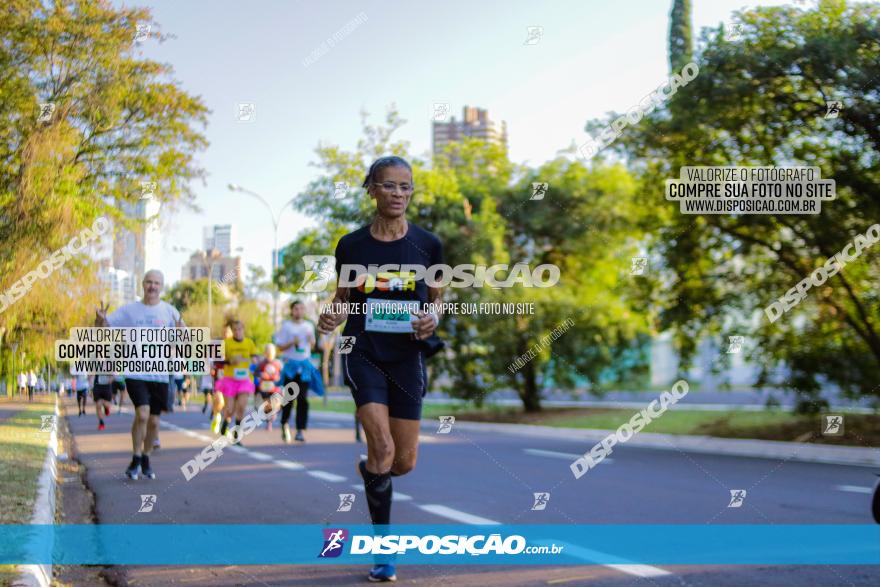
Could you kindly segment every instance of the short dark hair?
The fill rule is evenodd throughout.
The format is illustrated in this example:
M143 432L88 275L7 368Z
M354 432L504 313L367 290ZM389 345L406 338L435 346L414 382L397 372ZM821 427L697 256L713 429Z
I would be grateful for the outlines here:
M301 305L304 303L300 300L294 300L290 302L289 307L291 309L297 305Z
M403 167L407 169L412 173L412 167L406 160L398 156L384 156L376 160L372 163L361 187L367 188L374 180L378 172L382 169L390 167Z

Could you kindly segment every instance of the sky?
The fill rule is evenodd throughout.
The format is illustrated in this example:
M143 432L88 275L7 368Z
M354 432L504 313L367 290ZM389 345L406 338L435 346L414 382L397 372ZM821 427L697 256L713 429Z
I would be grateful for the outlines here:
M558 150L586 142L585 122L611 111L624 112L665 80L667 72L667 38L672 0L553 0L410 2L404 0L308 1L159 0L135 5L150 7L159 32L173 36L162 43L150 38L140 46L143 56L173 65L174 77L185 91L201 97L211 112L205 134L211 145L196 157L207 173L206 184L194 183L199 212L184 210L165 215L161 267L169 284L178 280L188 253L173 251L173 247L201 248L202 226L232 223L244 263L270 268L273 230L270 212L253 197L226 189L230 182L261 194L277 210L317 177L315 149L319 144L333 144L352 151L361 135L360 111L370 112L370 122L379 123L393 103L407 122L396 137L409 141L412 155L429 158L432 104L446 101L457 120L465 104L489 109L491 119L507 121L510 157L514 162L538 165L555 157ZM696 42L700 29L731 21L733 11L749 7L790 4L783 1L695 0L692 7ZM280 216L278 239L280 247L293 240L299 231L317 223L288 206ZM314 62L306 58L351 20L355 25ZM250 124L237 121L238 103L255 103L256 117ZM543 27L537 44L526 44L528 27Z

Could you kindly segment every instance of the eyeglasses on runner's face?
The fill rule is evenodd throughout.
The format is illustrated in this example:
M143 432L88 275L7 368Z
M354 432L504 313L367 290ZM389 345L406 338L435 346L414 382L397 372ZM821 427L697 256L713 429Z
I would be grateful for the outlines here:
M401 193L405 195L410 194L414 191L414 186L410 184L405 183L401 184L397 184L393 182L384 182L380 183L374 182L373 185L380 187L384 191L388 193L395 193L399 187Z

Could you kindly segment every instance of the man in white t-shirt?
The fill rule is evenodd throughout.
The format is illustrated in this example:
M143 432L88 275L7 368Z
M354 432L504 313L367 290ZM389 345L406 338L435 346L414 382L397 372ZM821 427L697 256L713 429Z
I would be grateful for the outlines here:
M28 375L28 397L29 401L33 401L34 394L36 390L37 382L37 377L34 371L32 369Z
M27 386L28 378L26 373L20 372L18 376L18 383L19 397L21 397L27 393Z
M149 461L154 440L158 438L160 413L167 409L169 373L124 373L126 388L135 408L135 416L131 430L133 453L132 461L125 473L131 479L138 479L139 474L151 479L156 478ZM164 282L163 274L157 270L150 270L145 275L143 281L143 301L133 302L123 306L111 314L107 316L108 307L102 303L96 312L95 326L172 328L185 326L177 309L159 298Z
M284 373L301 373L310 360L311 352L315 345L315 329L312 323L304 319L305 307L301 301L295 300L290 304L291 320L285 320L274 337L275 344L285 365ZM293 381L299 385L300 391L296 399L296 440L304 443L303 431L307 428L308 416L308 406L307 395L309 379L298 374L294 376L282 376L282 387ZM282 409L282 439L285 443L290 441L290 430L288 422L290 418L293 401L286 403Z

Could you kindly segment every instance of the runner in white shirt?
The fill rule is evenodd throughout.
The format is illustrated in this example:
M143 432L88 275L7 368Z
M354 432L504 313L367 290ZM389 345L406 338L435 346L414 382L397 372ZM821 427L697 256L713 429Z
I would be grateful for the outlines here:
M77 403L80 417L85 415L89 388L89 380L87 374L81 374L74 376L73 381L76 394Z
M136 480L140 474L148 478L156 478L149 461L154 441L158 436L160 413L167 408L169 373L125 373L126 388L136 411L131 430L133 453L132 461L126 471L128 477ZM164 281L162 273L157 270L150 270L145 275L143 281L144 301L129 303L107 316L108 307L102 303L96 312L96 326L126 327L146 327L163 328L184 327L179 311L169 304L159 299Z
M28 378L28 397L29 401L33 401L33 399L37 384L37 377L34 371L30 370Z
M296 373L302 370L297 366L310 361L311 352L315 345L315 329L312 323L304 319L305 307L301 301L296 300L290 303L291 320L285 320L273 338L277 349L281 354L281 359L285 366L283 373ZM296 400L296 441L305 442L303 431L307 428L308 418L308 380L303 380L299 374L292 378L283 375L281 386L285 386L291 381L296 382L300 390ZM290 442L290 429L288 423L293 405L292 401L283 405L281 418L282 430L282 438L284 442Z
M27 390L27 384L28 378L26 373L20 372L18 376L18 380L19 396L23 396Z

